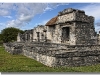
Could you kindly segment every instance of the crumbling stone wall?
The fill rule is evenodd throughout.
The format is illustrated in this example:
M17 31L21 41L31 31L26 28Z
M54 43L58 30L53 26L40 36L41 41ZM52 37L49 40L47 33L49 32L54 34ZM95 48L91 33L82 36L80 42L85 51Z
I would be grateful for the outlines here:
M61 43L61 26L59 25L55 25L57 26L52 26L48 27L47 38L48 39L53 43Z
M100 50L86 51L88 50L84 51L76 51L68 52L61 54L56 54L56 66L80 66L93 65L100 63Z
M81 44L96 44L96 42L94 41L97 41L91 38L95 37L95 33L94 22L94 17L86 15L85 16L85 12L81 10L69 8L70 9L66 9L64 10L58 14L58 20L55 22L60 25L61 25L61 29L63 27L70 27L70 40L66 42L69 42L70 45ZM57 36L56 36L54 37L59 37ZM63 37L62 41L64 39ZM63 33L62 31L61 33Z
M45 36L46 36L44 32L44 31L46 28L46 27L42 25L39 25L33 29L33 41L38 41L39 38L39 41L45 41ZM39 37L37 37L37 32L39 32Z
M96 41L99 46L100 44L100 30L99 33L95 36L97 36L96 39L98 41Z
M75 29L76 39L76 44L96 44L95 41L97 40L94 40L91 38L96 36L94 35L95 33L93 25L91 28L91 25L87 24L89 23L84 23L78 22L77 21Z
M18 43L14 42L16 43L8 43L4 44L6 51L7 51L12 54L22 54L28 57L36 60L44 64L45 65L52 67L65 66L81 66L92 65L100 63L100 45L69 45L61 44L41 42L18 42L20 43L16 42Z
M65 9L58 14L57 17L54 18L50 20L51 25L43 26L44 25L39 25L32 30L27 30L24 34L20 34L20 36L18 33L18 41L39 41L44 42L59 43L64 43L68 45L86 44L94 44L98 43L95 41L97 40L93 38L97 37L95 35L94 21L94 17L86 15L84 11L76 9L68 8L69 9ZM69 34L69 35L66 34L66 32ZM52 23L53 21L55 23ZM65 32L64 30L65 27ZM68 38L66 37L68 36Z
M2 44L4 45L6 51L12 54L22 54L23 50L22 52L23 45L26 43L22 42L12 42L14 43L8 42L10 43L6 43Z
M54 36L55 30L55 26L50 26L48 27L47 25L47 39L51 41L49 42L52 42Z
M18 42L31 41L29 42L33 41L33 30L26 30L25 33L21 34L22 33L18 33L17 39L17 43Z
M52 43L65 43L68 45L70 44L71 45L75 45L76 44L75 37L75 23L66 23L62 24L58 24L54 26L49 26L47 30L48 30L47 33L47 39L51 40ZM67 34L62 34L65 32L61 29L64 27L69 27L70 28L69 33L69 41L67 41L64 39L67 39L62 37L62 36ZM63 42L64 40L66 41L64 42Z

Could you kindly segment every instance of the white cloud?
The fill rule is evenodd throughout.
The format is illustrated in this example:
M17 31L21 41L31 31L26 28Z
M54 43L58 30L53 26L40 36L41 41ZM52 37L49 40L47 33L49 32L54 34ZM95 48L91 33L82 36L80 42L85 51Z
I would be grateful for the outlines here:
M7 22L7 27L12 26L17 27L15 26L19 27L24 25L25 24L30 22L36 14L41 14L49 10L51 10L58 6L60 3L17 3L13 4L13 5L12 9L17 12L17 18L14 20ZM5 7L6 9L6 6ZM9 7L10 7L10 6L9 5ZM17 22L18 22L18 23L17 24ZM42 24L42 23L41 22L41 24ZM43 24L44 24L44 23L43 22Z
M0 26L6 25L4 23L0 23Z
M4 9L0 9L0 16L4 16L9 15L9 11Z
M8 10L13 8L13 3L0 3L0 9L7 9Z
M11 20L13 21L8 21L7 27L12 27L16 26L15 23L16 20Z
M46 7L44 11L51 10L53 9L49 7Z
M27 15L21 14L19 18L18 19L23 22L27 22L31 21L31 20L33 16L31 15Z
M20 22L22 21L15 19L17 20L12 20L7 22L7 26L5 27L19 27L24 25L26 23Z
M17 28L22 27L25 25L29 25L27 24L33 19L35 15L40 14L42 14L46 12L47 11L53 10L54 9L60 5L64 4L62 3L0 3L0 16L4 16L2 17L7 18L10 20L4 23L0 23L0 29L4 29L6 27L19 27ZM49 20L45 20L40 23L37 23L37 26L39 24L43 25ZM14 17L16 19L13 19L13 15Z
M9 10L13 9L13 4L11 3L0 3L0 16L5 16L10 15L11 11Z
M38 25L44 25L51 19L46 19L48 20L43 20L42 22L38 23L35 24Z
M11 19L13 17L11 16L3 16L3 17Z
M95 21L96 21L100 20L100 9L99 11L100 7L100 4L96 3L97 4L90 4L86 6L79 8L83 10L84 10L87 15L94 16L95 17Z
M21 14L17 19L13 20L7 22L7 27L21 27L25 25L29 22L31 21L32 17L31 15L27 15Z
M6 26L6 24L1 22L0 23L0 33Z

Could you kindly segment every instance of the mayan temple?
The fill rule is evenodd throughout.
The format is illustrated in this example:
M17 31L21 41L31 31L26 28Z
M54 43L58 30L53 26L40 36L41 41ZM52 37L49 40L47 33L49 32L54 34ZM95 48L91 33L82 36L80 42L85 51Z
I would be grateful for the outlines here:
M58 13L58 15L50 20L50 21L47 22L45 26L43 25L38 26L32 30L28 30L23 34L18 36L19 40L18 38L18 41L38 41L42 42L46 40L47 42L56 43L62 43L70 45L75 45L90 44L95 44L95 40L91 38L94 37L95 37L94 19L94 17L86 15L85 12L77 9L68 8L70 9L66 9Z
M22 33L18 33L17 40L17 42L10 43L6 43L4 44L6 51L12 54L22 54L28 57L36 60L46 65L51 67L64 66L82 66L95 64L100 63L100 35L95 32L94 22L94 18L93 16L89 16L85 14L85 11L71 8L67 8L69 9L64 9L63 11L59 12L57 16L54 17L50 20L44 25L39 25L30 30L26 30L25 33L21 34Z

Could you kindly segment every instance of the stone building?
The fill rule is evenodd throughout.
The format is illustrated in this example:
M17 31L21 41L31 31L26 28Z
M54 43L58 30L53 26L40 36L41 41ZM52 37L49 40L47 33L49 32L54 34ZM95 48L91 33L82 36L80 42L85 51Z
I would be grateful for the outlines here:
M35 59L35 60L40 62L45 65L52 67L67 66L81 66L97 64L99 63L100 65L100 31L98 35L95 31L94 24L94 17L86 15L84 11L76 9L68 8L70 9L66 9L58 13L58 15L53 18L44 25L39 25L33 29L29 30L26 30L24 34L20 34L20 32L17 37L17 42L4 43L5 50L10 53L13 54L21 54L30 58Z
M86 45L96 44L96 39L93 38L96 37L95 33L94 22L94 18L95 17L86 15L84 11L82 10L75 9L69 8L68 9L64 9L64 10L58 13L58 15L53 18L44 25L39 25L33 29L32 30L28 30L23 34L18 33L20 34L18 34L17 39L18 42L25 41L35 41L44 42L59 43L63 43L69 45L77 45L88 44Z

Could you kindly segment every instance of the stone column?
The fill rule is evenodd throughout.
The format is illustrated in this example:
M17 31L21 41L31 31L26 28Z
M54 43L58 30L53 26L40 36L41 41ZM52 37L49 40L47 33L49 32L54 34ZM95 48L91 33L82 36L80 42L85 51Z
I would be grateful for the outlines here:
M47 35L46 34L47 30L44 29L43 31L45 34L45 42L47 42Z
M31 43L32 39L32 34L30 32L30 38L29 40Z
M18 33L17 40L17 42L20 42L21 40L20 33Z

